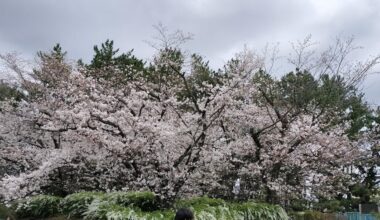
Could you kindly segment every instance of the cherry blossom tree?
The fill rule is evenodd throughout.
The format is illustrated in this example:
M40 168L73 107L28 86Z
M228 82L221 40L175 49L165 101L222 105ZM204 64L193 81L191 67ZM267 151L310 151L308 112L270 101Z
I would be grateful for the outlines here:
M346 132L350 127L349 119L331 121L341 115L331 105L323 106L314 95L302 103L286 98L293 94L265 72L265 59L247 50L239 54L220 71L212 71L199 55L187 56L178 48L165 47L159 50L149 67L128 68L128 64L90 67L68 64L60 47L55 47L52 52L39 54L40 61L31 73L19 67L12 56L1 56L11 71L17 72L21 86L29 96L16 105L10 105L9 101L2 103L0 135L1 164L13 164L14 169L7 167L0 181L0 196L6 201L36 193L46 192L63 195L80 190L133 190L148 189L157 193L165 205L180 195L194 195L205 194L217 196L232 196L232 185L236 179L241 178L241 193L247 198L255 198L276 203L292 198L302 197L305 187L311 187L313 193L330 196L344 189L342 182L350 180L350 176L343 172L343 167L362 157L363 153L354 141L349 139ZM128 70L133 70L133 77L127 74ZM369 67L365 64L363 71L369 71Z

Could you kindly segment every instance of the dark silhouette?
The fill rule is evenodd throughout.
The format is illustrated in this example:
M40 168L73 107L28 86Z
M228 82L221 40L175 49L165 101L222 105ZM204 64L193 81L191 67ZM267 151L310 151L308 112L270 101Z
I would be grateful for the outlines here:
M180 209L176 212L175 219L173 220L194 220L194 216L191 210L190 210L186 208L182 208Z

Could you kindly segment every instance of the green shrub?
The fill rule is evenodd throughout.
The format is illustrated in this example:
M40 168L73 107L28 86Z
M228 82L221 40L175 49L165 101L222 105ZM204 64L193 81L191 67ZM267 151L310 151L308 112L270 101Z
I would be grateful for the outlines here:
M324 214L318 211L317 211L308 210L304 212L304 216L303 214L305 220L307 219L308 220L325 220L325 218Z
M106 219L109 220L163 220L174 219L174 212L172 211L163 211L145 212L137 211L130 208L124 208L123 210L111 211L107 213Z
M343 207L344 207L339 200L326 200L314 204L314 208L320 211L335 212L339 212L343 211Z
M33 217L42 218L57 214L59 213L59 206L61 212L67 215L69 219L75 217L87 220L101 220L105 219L110 220L165 220L174 218L175 211L171 210L152 210L157 207L156 197L153 193L147 192L115 192L106 194L98 192L82 192L69 195L62 199L58 197L46 196L36 196L17 204L18 209L21 213L23 217ZM280 220L288 220L288 216L282 208L278 206L251 202L239 203L230 203L220 199L214 199L206 197L196 197L190 199L177 201L174 206L175 209L186 207L192 209L196 218L200 220L250 220L257 219ZM313 218L309 220L319 220Z
M205 197L199 197L186 200L176 201L175 208L177 209L181 207L187 207L193 210L196 219L203 220L250 220L257 219L280 220L287 220L288 216L282 208L278 206L265 204L260 204L251 202L241 203L229 203L219 199L213 199ZM173 219L176 212L171 210L149 211L150 212L143 211L137 206L129 206L130 203L123 203L115 199L125 194L117 193L112 193L94 200L92 202L88 207L88 209L84 214L84 219L89 220L98 220L102 219L115 220L138 220L142 219L147 220L160 220ZM115 201L118 201L118 205Z
M111 212L119 212L123 211L125 207L115 204L112 203L106 200L102 200L101 198L98 198L93 200L91 204L88 206L87 211L83 213L84 219L87 220L98 220L107 219L107 214Z
M15 212L18 217L31 217L42 218L57 215L61 212L60 211L59 206L62 199L62 198L54 196L44 195L37 195L39 196L34 196L26 199L20 200L16 202L16 208Z
M174 211L162 211L144 212L139 209L140 208L125 207L117 204L113 204L108 201L97 199L95 199L88 208L88 209L84 214L84 220L101 220L105 219L110 220L138 220L142 219L147 220L165 220L174 218Z
M144 211L150 211L157 210L157 205L158 205L157 201L156 196L155 194L151 192L146 191L144 192L115 192L106 194L104 198L103 199L115 204L126 207L133 207L138 208Z
M13 220L16 218L14 217L15 215L12 210L7 207L3 204L0 204L0 219L5 219L9 218Z
M107 215L112 215L113 216L117 215L124 216L132 210L139 213L142 211L152 211L157 209L157 205L156 198L155 194L151 192L111 192L104 195L93 200L91 204L89 205L87 210L83 215L85 219L107 219Z
M343 208L344 206L344 211L349 212L354 212L358 210L359 206L360 202L361 204L360 198L352 198L348 199L344 199L340 200L340 203Z
M161 211L155 211L147 213L143 213L146 220L163 220L174 219L175 215L175 213L171 210L165 210Z
M88 206L91 204L94 199L101 198L104 196L104 193L98 192L81 192L77 193L71 194L65 197L61 202L61 206L62 212L70 218L73 217L83 217L85 212L88 210Z
M260 203L246 202L247 203L232 204L230 205L233 210L236 210L238 216L244 215L244 219L262 219L281 220L285 220L289 219L288 215L282 207L276 205L264 204Z
M291 201L289 207L288 205L288 209L292 210L293 211L298 212L303 211L308 209L308 204L309 202L307 200L303 199L296 199Z
M217 199L206 197L193 197L193 198L182 200L177 201L174 205L177 209L184 207L194 207L215 206L225 206L226 204L226 202L225 201L221 199Z
M175 203L175 208L187 207L193 210L195 215L196 219L219 220L232 220L245 219L249 220L258 219L283 220L287 220L288 217L285 211L279 206L264 204L250 202L242 203L228 203L223 200L219 199L214 199L206 197L199 197L186 200L181 200Z
M289 217L293 220L305 220L304 217L304 212L301 211L299 212L290 211L292 212L288 212Z

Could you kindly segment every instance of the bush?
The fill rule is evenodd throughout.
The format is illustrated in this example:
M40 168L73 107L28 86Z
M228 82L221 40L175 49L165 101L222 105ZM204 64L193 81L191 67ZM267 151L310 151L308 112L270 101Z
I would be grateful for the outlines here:
M107 218L105 219L112 220L142 220L140 219L149 220L163 220L174 219L174 213L171 211L163 211L145 212L137 211L130 208L123 208L123 210L111 211L107 213Z
M249 202L243 203L228 203L221 199L214 199L206 197L198 197L185 200L181 200L176 202L175 206L177 209L183 207L187 207L193 210L196 217L196 219L222 219L226 220L245 219L260 219L283 220L287 220L288 217L285 211L279 206Z
M300 211L294 212L296 211L290 211L292 212L288 212L288 214L290 218L290 219L295 220L305 220L304 217L304 212Z
M324 220L324 214L318 211L307 210L309 211L305 211L304 214L304 219L313 220Z
M229 203L219 199L214 199L206 197L197 197L186 200L181 200L176 202L174 207L177 209L183 207L187 207L193 210L196 219L221 220L252 219L254 219L288 220L288 216L282 208L278 206L265 204L259 204L251 202L243 203ZM93 201L84 214L84 219L93 220L107 219L118 220L136 220L140 219L155 220L173 219L176 211L169 210L151 211L149 212L143 211L137 206L129 206L128 193L111 193ZM124 198L125 204L114 198Z
M289 215L290 216L292 220L325 220L325 214L321 212L312 210L305 210L307 211L295 212L290 212Z
M295 212L298 212L303 211L308 209L308 203L310 203L310 202L304 199L295 199L297 200L292 200L290 203L290 204L287 208Z
M147 192L115 192L106 194L103 198L103 199L115 204L126 207L133 207L138 208L144 211L151 211L156 210L158 209L158 205L157 201L156 196L154 193L146 191Z
M10 209L3 204L0 204L0 219L4 219L11 218L9 219L13 220L15 219L14 214L11 209Z
M98 220L107 219L107 214L111 212L119 212L123 211L125 207L115 204L110 203L109 201L98 199L94 199L90 205L88 206L87 211L83 213L83 215L85 220Z
M343 208L344 206L344 211L349 212L356 212L354 211L358 210L360 202L360 198L349 198L351 199L346 199L340 200L340 203Z
M109 210L111 211L107 212L106 217L107 220L135 220L140 219L141 216L136 213L136 211L130 208L123 207L121 210Z
M127 207L119 206L121 205L111 204L106 201L101 201L96 199L89 207L85 215L84 220L101 220L105 219L112 220L138 220L142 219L149 220L161 220L174 219L174 212L167 210L162 211L144 212L138 209Z
M194 207L213 206L211 207L218 206L225 206L226 204L226 202L225 201L221 199L217 199L206 197L193 197L193 198L182 200L177 201L174 205L176 209L178 209L184 207Z
M283 208L277 205L264 204L260 203L246 202L247 203L232 204L231 207L238 212L238 215L243 215L245 220L246 219L262 219L281 220L285 220L289 219L288 215L287 214Z
M339 200L325 200L327 201L322 201L314 204L314 208L320 211L329 212L339 212L343 211L344 207Z
M88 210L88 206L92 203L94 199L98 199L103 197L105 193L97 192L81 192L77 193L71 194L65 197L61 202L61 206L62 212L70 218L73 217L84 217L84 213Z
M84 219L110 219L109 214L114 219L123 219L126 215L126 213L130 213L127 215L132 215L132 209L135 217L136 217L138 212L140 216L149 214L148 213L142 214L142 211L152 211L157 209L157 202L155 194L151 192L111 192L104 195L93 200L91 204L89 205L87 210L84 214ZM114 216L118 216L117 218Z
M87 220L100 220L104 219L111 220L165 220L174 218L175 211L171 210L152 210L157 207L157 202L156 197L153 193L147 192L115 192L111 193L89 192L82 192L69 195L62 199L58 197L48 196L37 196L18 203L17 206L19 211L22 215L19 217L35 217L39 219L57 214L60 212L66 214L69 219L75 217ZM196 197L190 199L177 201L174 206L176 209L184 207L190 208L194 213L196 219L218 220L255 219L288 220L288 216L280 206L250 202L240 203L230 203L220 199L214 199L206 197ZM311 219L309 220L318 220L317 218Z
M15 211L17 216L22 218L23 217L32 217L43 218L52 216L57 215L61 212L59 206L62 199L62 198L54 196L44 195L39 195L37 196L31 197L23 200L17 201L16 205L16 209Z

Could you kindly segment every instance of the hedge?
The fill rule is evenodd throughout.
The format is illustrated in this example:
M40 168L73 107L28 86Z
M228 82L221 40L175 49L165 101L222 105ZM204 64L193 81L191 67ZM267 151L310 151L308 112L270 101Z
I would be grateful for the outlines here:
M69 195L64 198L43 195L31 197L23 200L17 201L16 207L16 212L19 217L26 217L43 218L51 216L64 215L69 219L78 218L89 220L100 220L104 219L113 220L161 220L174 219L175 210L184 207L191 209L194 213L197 220L252 220L257 219L280 220L287 220L289 219L285 211L279 206L252 202L236 203L227 202L221 199L216 199L205 197L198 197L176 201L172 209L162 210L157 210L158 206L155 194L148 192L114 192L110 193L92 192L80 192Z

